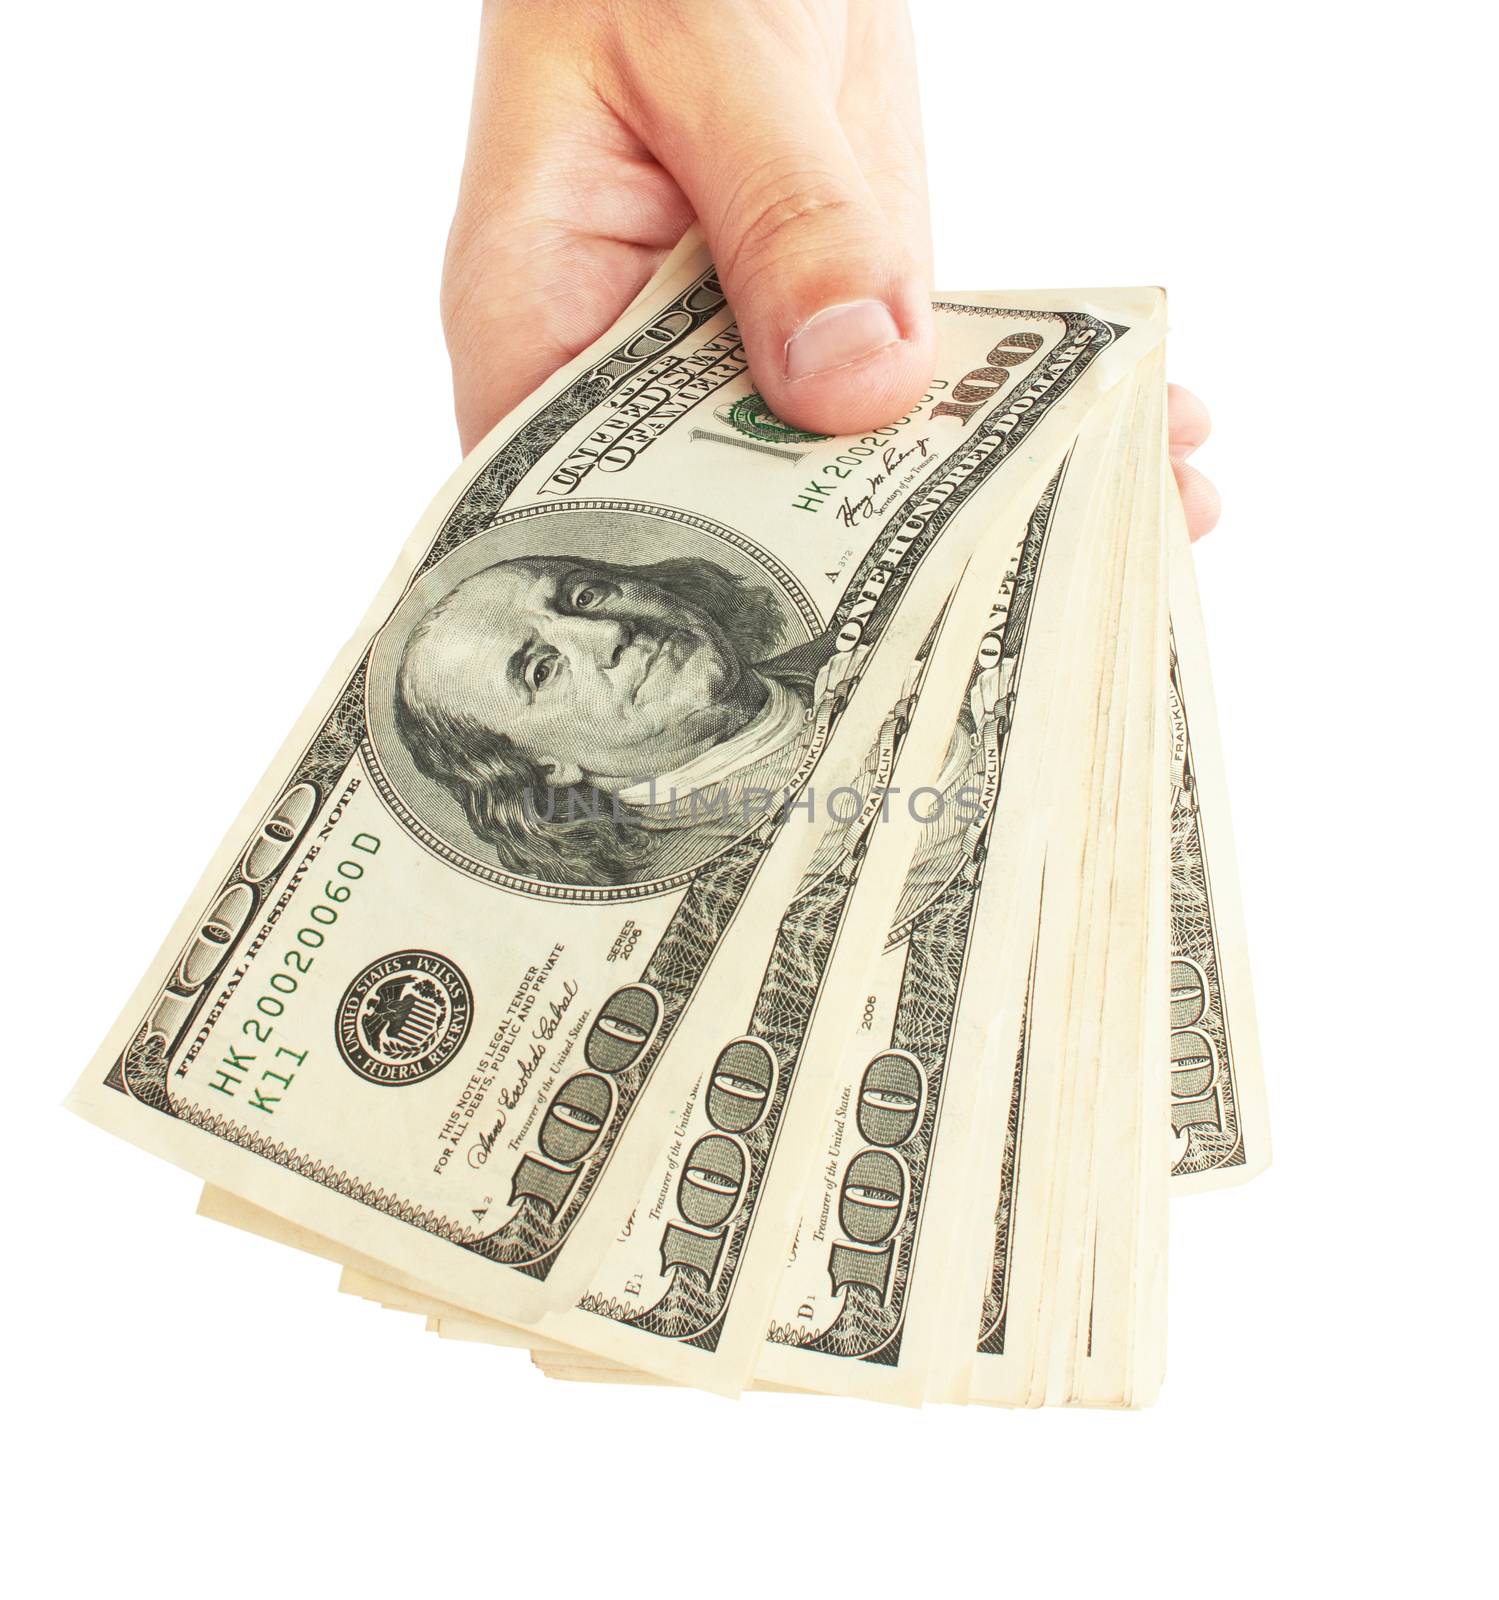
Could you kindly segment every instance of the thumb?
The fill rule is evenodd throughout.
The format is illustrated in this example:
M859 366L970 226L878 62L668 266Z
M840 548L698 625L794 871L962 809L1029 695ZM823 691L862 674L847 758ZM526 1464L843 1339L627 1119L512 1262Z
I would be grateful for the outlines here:
M689 105L678 90L658 105L642 107L638 125L655 154L679 184L699 219L741 331L755 384L776 415L794 426L820 433L856 433L888 423L920 401L936 362L933 321L920 240L908 240L884 210L854 156L828 95L811 71L740 57L729 71L698 78Z

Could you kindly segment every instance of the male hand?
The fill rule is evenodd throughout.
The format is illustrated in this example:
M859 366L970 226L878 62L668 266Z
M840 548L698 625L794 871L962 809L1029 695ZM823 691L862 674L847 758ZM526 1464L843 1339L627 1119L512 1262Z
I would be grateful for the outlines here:
M443 309L462 446L469 450L504 413L611 325L695 218L700 221L742 334L755 384L778 417L821 434L865 432L906 412L924 392L935 362L926 181L910 28L903 0L485 0L466 163L444 268ZM1169 388L1171 452L1194 538L1217 522L1217 492L1184 459L1208 436L1208 416L1200 400L1173 385Z

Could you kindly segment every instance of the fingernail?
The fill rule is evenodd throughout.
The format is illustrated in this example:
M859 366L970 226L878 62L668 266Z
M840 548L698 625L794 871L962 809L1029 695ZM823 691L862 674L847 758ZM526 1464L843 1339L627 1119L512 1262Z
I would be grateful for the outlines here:
M899 341L900 332L888 307L880 301L867 299L830 306L815 314L786 342L785 369L788 380L796 381L849 365Z

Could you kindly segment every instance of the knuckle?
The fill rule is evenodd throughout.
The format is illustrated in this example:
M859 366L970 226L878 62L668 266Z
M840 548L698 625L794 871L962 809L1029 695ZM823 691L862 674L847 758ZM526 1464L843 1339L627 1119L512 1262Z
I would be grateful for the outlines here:
M730 242L721 270L742 286L772 267L799 256L834 249L836 242L864 232L864 207L841 191L825 171L809 167L789 168L779 162L762 165L742 182L727 211L725 231Z

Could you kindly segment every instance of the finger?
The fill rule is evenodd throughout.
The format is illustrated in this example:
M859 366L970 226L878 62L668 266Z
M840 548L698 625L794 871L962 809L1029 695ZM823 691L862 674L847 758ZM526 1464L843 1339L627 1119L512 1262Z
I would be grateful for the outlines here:
M932 373L936 353L922 242L899 230L887 217L840 124L833 97L840 63L828 60L824 40L796 33L805 18L793 8L682 8L675 40L691 57L686 74L675 75L656 57L631 74L632 121L654 154L678 181L701 221L740 329L756 385L775 412L793 425L822 433L855 432L887 423L918 401Z
M1211 432L1211 420L1206 406L1194 393L1176 384L1167 384L1169 450L1174 461L1183 461L1205 442Z
M1220 519L1221 501L1217 490L1210 480L1196 469L1183 461L1173 460L1173 468L1191 539L1195 541L1211 531Z

